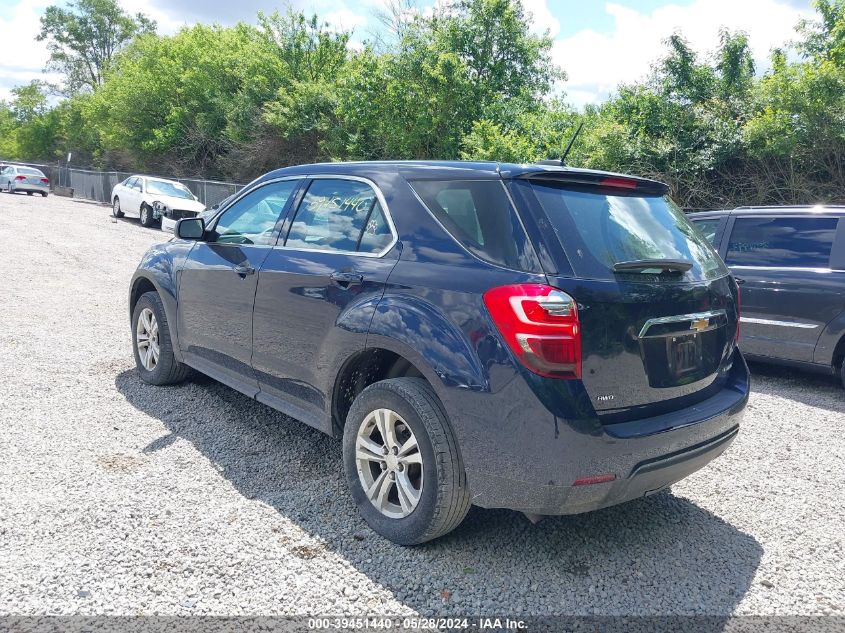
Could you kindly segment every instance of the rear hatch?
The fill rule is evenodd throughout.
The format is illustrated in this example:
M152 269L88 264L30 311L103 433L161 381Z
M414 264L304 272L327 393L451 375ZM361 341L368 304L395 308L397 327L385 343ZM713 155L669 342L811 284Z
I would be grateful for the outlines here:
M724 264L703 235L687 221L682 211L666 196L665 186L650 181L617 177L566 179L545 175L520 181L515 186L532 213L546 251L549 283L571 295L577 303L582 345L582 380L597 412L609 422L667 412L703 399L722 387L731 365L736 340L738 316L737 289Z

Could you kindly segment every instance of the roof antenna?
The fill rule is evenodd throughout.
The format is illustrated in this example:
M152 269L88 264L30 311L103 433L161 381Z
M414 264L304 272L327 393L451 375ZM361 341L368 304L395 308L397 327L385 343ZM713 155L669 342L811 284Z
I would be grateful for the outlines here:
M584 125L584 121L582 120L576 130L561 157L559 160L555 159L538 160L537 164L544 165L566 166L565 162L570 152Z
M567 158L572 148L574 143L578 137L584 125L584 121L582 120L579 125L569 143L560 159L560 164L565 165L566 158Z

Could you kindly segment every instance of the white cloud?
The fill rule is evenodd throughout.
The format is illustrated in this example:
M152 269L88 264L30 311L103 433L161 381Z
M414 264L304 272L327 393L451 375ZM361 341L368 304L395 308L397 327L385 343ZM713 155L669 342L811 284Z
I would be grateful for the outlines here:
M171 35L175 33L183 26L193 21L176 18L172 13L161 10L150 0L119 0L119 4L124 10L133 15L139 13L143 13L148 17L156 21L158 33L165 35Z
M523 5L525 9L526 13L530 13L532 18L531 31L537 34L544 34L547 30L551 36L555 37L560 31L561 26L559 21L550 10L548 6L547 0L523 0Z
M356 13L345 7L326 14L320 17L333 29L339 31L347 31L357 29L367 24L369 20L366 16Z
M0 76L0 99L9 99L11 87L29 82L34 79L47 79L41 71L49 58L44 43L35 41L40 29L40 16L50 0L23 0L14 6L0 12Z
M602 33L586 29L554 43L553 58L569 75L564 87L569 100L577 105L605 100L620 83L642 79L655 61L665 53L664 39L679 30L700 55L717 47L719 29L724 26L734 31L741 30L749 34L750 44L758 69L766 66L770 51L794 37L794 27L800 18L810 15L809 11L800 9L783 0L696 0L689 6L668 5L647 13L613 2L607 3L605 8L615 21L611 32Z

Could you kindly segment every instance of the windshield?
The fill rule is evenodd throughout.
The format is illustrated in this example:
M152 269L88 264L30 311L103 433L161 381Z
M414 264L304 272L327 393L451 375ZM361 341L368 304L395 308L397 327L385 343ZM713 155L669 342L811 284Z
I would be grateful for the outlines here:
M187 187L178 183L173 183L164 181L148 180L147 185L147 192L152 194L159 195L168 196L185 199L193 199L193 195Z
M617 278L619 274L613 271L614 264L644 260L680 260L688 262L693 266L684 274L683 279L704 280L718 278L728 273L718 255L700 232L691 226L684 214L668 197L638 195L616 190L574 187L557 183L535 182L533 188L577 276L588 278ZM625 272L627 279L636 272Z

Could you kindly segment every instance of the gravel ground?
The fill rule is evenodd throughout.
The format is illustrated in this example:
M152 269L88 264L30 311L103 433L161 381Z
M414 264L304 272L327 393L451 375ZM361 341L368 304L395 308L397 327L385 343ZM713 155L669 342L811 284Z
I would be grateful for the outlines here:
M107 208L53 197L45 199L0 194L0 233L7 251L0 261L0 400L0 614L374 614L503 612L529 614L845 614L845 566L843 560L845 425L845 394L832 379L754 366L754 390L742 433L727 454L664 494L586 515L547 519L535 527L517 512L473 510L456 533L412 550L395 546L368 531L348 499L342 477L339 443L206 378L168 389L141 384L131 357L126 288L144 249L165 237L130 220L112 221Z

